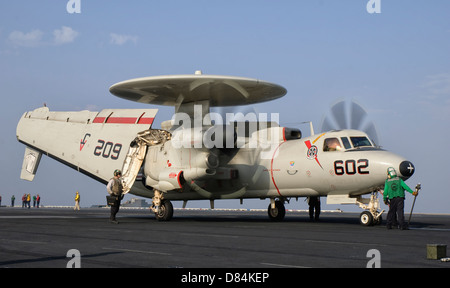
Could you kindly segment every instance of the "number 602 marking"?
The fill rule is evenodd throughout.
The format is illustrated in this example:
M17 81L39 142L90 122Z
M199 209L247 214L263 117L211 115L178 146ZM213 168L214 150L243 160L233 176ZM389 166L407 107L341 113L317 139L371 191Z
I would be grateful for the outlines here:
M362 174L369 174L369 170L365 170L369 167L369 160L367 159L360 159L356 161L354 160L346 160L345 162L341 160L338 160L334 162L334 166L335 174L338 175L342 175L346 174L349 175L353 175L357 173Z

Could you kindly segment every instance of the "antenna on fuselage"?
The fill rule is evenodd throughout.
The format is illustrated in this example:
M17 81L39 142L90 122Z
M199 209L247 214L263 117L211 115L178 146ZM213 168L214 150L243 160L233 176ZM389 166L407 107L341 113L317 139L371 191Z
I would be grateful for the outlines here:
M309 123L311 136L315 135L314 129L312 121L306 121L304 122L299 123L301 124L305 124Z

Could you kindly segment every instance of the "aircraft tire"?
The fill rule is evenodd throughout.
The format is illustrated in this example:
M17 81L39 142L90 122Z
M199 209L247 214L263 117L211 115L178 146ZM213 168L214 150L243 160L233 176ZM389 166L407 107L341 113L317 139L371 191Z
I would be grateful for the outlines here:
M368 211L363 211L360 215L360 223L365 226L372 226L374 223L373 217L371 213Z
M168 200L163 200L159 209L159 213L155 213L156 219L159 221L169 221L172 219L173 215L173 207L172 203Z
M268 209L268 213L270 220L275 221L281 221L284 219L286 210L285 211L285 207L282 201L275 201L275 209L272 209L270 204L269 203Z

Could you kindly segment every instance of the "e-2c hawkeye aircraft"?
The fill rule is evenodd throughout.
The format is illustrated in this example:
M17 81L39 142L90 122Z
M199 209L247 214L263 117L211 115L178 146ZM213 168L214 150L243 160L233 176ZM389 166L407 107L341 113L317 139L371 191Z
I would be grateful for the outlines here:
M84 111L74 112L52 112L46 106L23 114L17 126L17 140L26 145L21 178L33 181L42 153L86 175L106 184L112 176L115 169L122 169L125 192L152 199L152 210L158 220L167 221L173 217L173 207L170 201L184 201L183 208L189 200L210 200L212 209L216 199L245 199L252 198L269 199L268 214L270 219L280 222L285 216L285 202L293 198L313 196L326 197L329 204L357 204L363 209L360 218L362 224L371 225L381 223L381 214L377 191L383 189L389 167L394 167L404 180L414 174L414 165L402 157L381 149L362 131L351 129L336 130L315 134L311 124L311 136L303 138L300 129L278 126L278 115L252 114L238 121L233 113L227 113L225 120L220 114L210 112L210 107L218 107L246 105L278 99L288 92L283 86L255 79L238 77L205 75L199 71L191 75L177 75L140 78L118 83L109 88L112 94L125 99L148 104L175 106L175 113L171 120L163 121L160 129L151 129L158 109L106 109L99 112ZM361 197L370 193L370 198Z

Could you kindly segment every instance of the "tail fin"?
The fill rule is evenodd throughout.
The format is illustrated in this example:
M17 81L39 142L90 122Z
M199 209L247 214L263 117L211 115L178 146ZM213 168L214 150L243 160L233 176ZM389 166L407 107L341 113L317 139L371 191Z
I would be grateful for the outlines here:
M30 181L34 181L33 180L38 168L42 154L42 153L33 149L29 147L26 147L24 157L20 178L24 180Z

